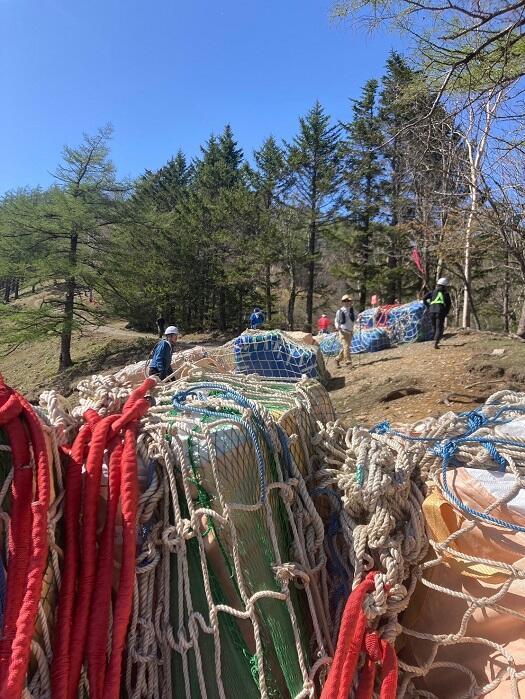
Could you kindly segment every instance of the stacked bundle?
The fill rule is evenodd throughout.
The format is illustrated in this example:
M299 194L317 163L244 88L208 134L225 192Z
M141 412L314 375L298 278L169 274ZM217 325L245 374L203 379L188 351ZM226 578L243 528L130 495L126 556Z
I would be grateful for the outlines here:
M357 615L365 614L363 621L341 627L343 634L353 634L353 647L361 648L362 662L355 658L356 684L373 688L372 664L381 661L385 688L395 671L392 655L394 642L398 648L400 677L396 696L469 697L518 697L525 692L525 650L522 640L525 567L525 505L523 498L525 455L525 395L506 391L493 395L482 408L463 415L449 414L395 430L385 422L371 431L358 428L344 430L337 422L324 428L318 450L325 469L317 472L317 492L330 493L332 503L342 492L342 508L332 507L332 516L336 516L347 547L339 545L339 555L352 580L354 602L359 599Z
M4 519L11 513L9 556L2 554L7 575L0 668L0 697L15 698L28 691L35 697L69 697L82 693L91 697L223 697L236 695L298 697L312 696L321 685L332 651L323 524L306 489L318 425L335 417L325 390L315 381L267 382L257 378L205 374L196 368L186 380L163 385L150 378L134 391L111 375L83 382L79 406L72 411L65 400L52 391L43 395L40 420L23 399L4 388L6 408L1 410ZM33 515L29 507L35 487L38 500ZM27 425L16 416L23 407ZM57 429L44 427L49 417ZM62 467L67 475L62 486Z
M327 377L321 352L316 345L312 344L307 335L304 342L281 331L247 331L238 337L219 348L209 351L209 355L222 370L244 374L256 374L268 378L285 379L297 381L303 377L314 378L324 381Z
M351 344L351 354L358 354L368 352L377 352L390 347L390 337L387 331L379 328L363 328L359 325L356 325ZM320 348L323 355L331 357L337 356L341 351L342 346L338 333L332 333L323 337L320 342Z

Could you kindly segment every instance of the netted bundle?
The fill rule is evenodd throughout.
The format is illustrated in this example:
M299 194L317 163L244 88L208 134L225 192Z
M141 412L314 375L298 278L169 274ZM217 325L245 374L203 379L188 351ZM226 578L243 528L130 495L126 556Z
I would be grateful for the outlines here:
M432 330L429 315L425 305L422 301L414 301L409 303L390 307L382 307L376 315L375 320L375 326L379 328L385 328L389 334L392 344L403 344L421 341L430 340L432 336Z
M61 639L51 672L53 690L59 698L64 687L80 686L89 697L108 684L130 697L225 697L242 695L292 697L314 696L321 686L332 652L323 524L307 491L305 479L310 475L318 424L335 418L326 390L316 381L304 379L296 383L263 380L254 376L207 374L195 366L184 381L145 384L133 393L125 377L95 377L81 386L80 403L72 412L66 400L48 391L41 401L61 436L76 437L70 454L76 463L77 488L88 488L74 520L68 520L69 533L67 591L61 591L58 612L63 628L70 628L69 637ZM111 431L103 448L98 432L106 422L131 430L136 410L145 411L144 393L148 390L154 402L137 428L136 457L137 499L133 517L123 499L120 511L117 456ZM122 578L130 579L130 523L133 521L135 574L121 671L115 666L115 639L122 630L122 615L110 598L120 599L124 593ZM82 568L70 567L76 545L79 549ZM66 512L74 493L69 491L66 484Z
M356 590L364 580L371 588L363 603L369 629L385 641L396 644L400 673L398 697L419 696L457 699L469 697L518 697L525 692L525 647L523 643L525 555L525 503L523 499L525 456L525 395L506 391L493 395L482 408L461 415L450 414L395 428L384 422L371 431L356 428L346 431L337 423L326 427L318 450L326 467L318 471L317 491L342 493L342 509L339 513L340 530L346 546L339 546L339 553L349 551L345 566L352 571L352 585ZM370 571L377 571L371 582Z
M390 337L387 331L382 329L374 328L369 329L356 325L354 331L351 346L351 353L356 354L379 351L390 348ZM342 346L338 332L327 335L321 340L320 345L321 352L326 356L332 357L336 356L341 352Z
M280 331L247 331L219 348L210 349L208 353L221 369L230 372L245 374L256 374L268 378L298 380L304 376L321 380L325 380L327 376L322 354L317 345L310 342L301 341L297 338Z
M162 388L139 437L140 471L143 483L139 518L143 535L139 553L133 615L129 634L126 686L128 696L190 697L197 696L311 696L330 651L322 523L309 497L303 479L275 417L284 415L291 391L262 386L255 402L225 382L194 381L176 383ZM155 639L147 631L153 626L157 629Z

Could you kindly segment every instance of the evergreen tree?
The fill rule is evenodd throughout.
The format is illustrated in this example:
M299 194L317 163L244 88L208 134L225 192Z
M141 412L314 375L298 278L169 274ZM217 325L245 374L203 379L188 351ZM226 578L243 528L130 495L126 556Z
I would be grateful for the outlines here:
M259 210L259 233L258 237L260 256L264 266L264 288L267 319L271 320L273 312L272 293L272 266L276 266L282 259L282 241L279 231L278 219L283 197L289 185L288 170L284 151L277 143L274 137L270 136L264 142L260 149L254 152L254 158L257 168L249 173L257 198Z
M288 149L288 162L294 177L293 194L294 203L302 210L306 212L306 225L308 232L308 260L307 264L308 278L306 293L306 315L307 325L312 329L316 278L316 262L318 257L320 238L325 227L334 221L339 203L340 167L340 127L330 125L330 119L318 101L306 115L301 118L299 132Z
M50 283L56 281L38 312L27 311L24 325L24 312L20 311L14 338L19 341L35 336L40 332L56 332L60 337L59 371L71 367L71 342L73 329L89 321L93 315L93 309L82 302L78 292L87 287L97 289L102 285L106 265L111 263L106 255L111 226L119 217L119 196L124 188L116 182L114 168L109 158L108 142L111 136L111 127L104 127L94 136L85 135L83 141L77 148L65 147L62 160L55 173L57 184L46 192L40 190L25 192L6 199L2 206L3 234L4 239L18 238L19 244L25 248L25 258L34 258L39 252L38 266L40 278ZM9 333L4 333L3 341L9 340Z
M174 210L182 197L186 196L191 179L191 169L188 165L184 154L180 149L175 157L170 159L168 163L155 172L147 170L137 182L133 197L138 203L151 204L158 211L165 212Z
M346 137L343 145L345 194L344 205L347 211L346 226L336 228L335 236L340 246L346 242L349 247L351 264L340 264L340 271L345 278L353 280L357 287L360 309L365 307L370 284L376 287L382 283L381 274L383 265L377 263L378 252L384 245L382 233L385 227L380 220L385 204L385 184L384 173L385 167L381 150L383 139L381 128L381 121L378 111L378 82L370 79L363 87L360 99L353 101L353 120L344 126Z

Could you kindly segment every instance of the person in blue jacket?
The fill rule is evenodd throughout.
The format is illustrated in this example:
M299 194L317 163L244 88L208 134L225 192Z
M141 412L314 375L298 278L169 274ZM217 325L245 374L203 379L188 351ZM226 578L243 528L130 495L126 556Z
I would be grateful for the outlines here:
M259 307L255 307L253 312L250 317L250 328L256 330L260 328L263 324L265 320L265 316L263 312Z
M164 337L158 342L153 351L149 367L149 376L157 375L162 381L172 373L171 365L173 350L178 338L179 332L176 326L168 326L164 333Z

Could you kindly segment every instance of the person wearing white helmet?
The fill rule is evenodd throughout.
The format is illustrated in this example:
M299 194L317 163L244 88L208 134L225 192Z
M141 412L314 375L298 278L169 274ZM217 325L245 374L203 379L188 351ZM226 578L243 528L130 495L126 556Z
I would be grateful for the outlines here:
M432 324L434 344L434 349L439 349L439 344L443 336L445 320L451 308L451 298L448 289L448 279L445 277L440 277L437 282L436 288L425 296L423 300L429 311Z
M177 327L171 325L166 328L164 332L164 337L158 342L153 351L149 367L149 376L156 375L162 380L172 373L171 365L173 350L176 344L179 335L179 331Z

